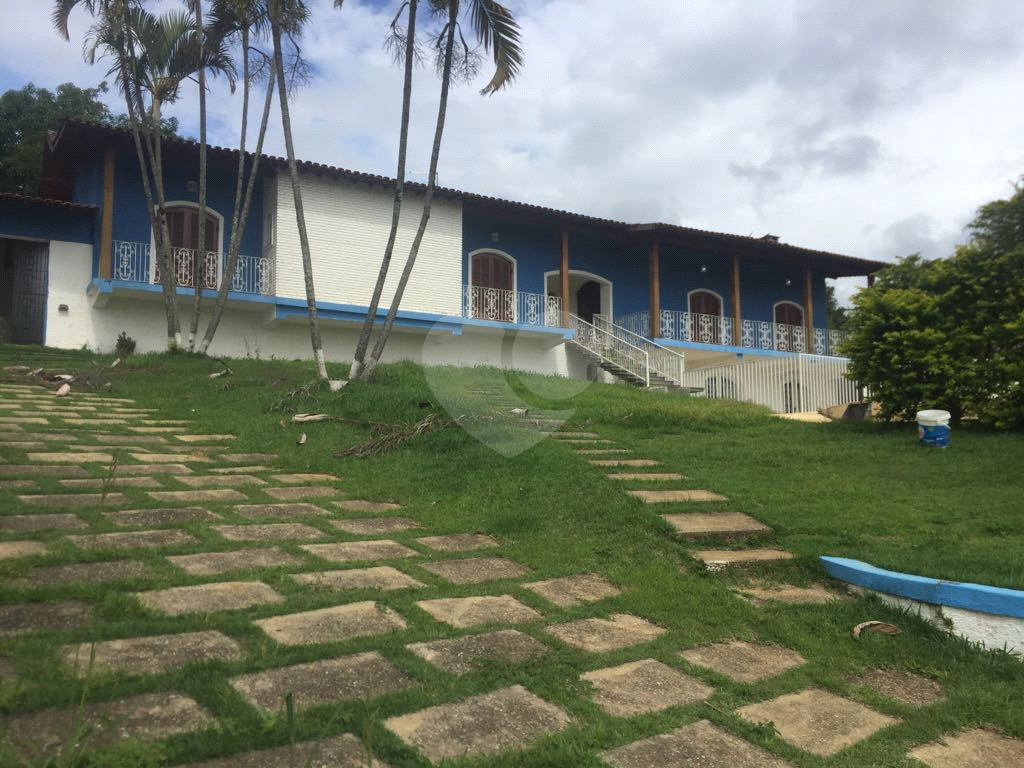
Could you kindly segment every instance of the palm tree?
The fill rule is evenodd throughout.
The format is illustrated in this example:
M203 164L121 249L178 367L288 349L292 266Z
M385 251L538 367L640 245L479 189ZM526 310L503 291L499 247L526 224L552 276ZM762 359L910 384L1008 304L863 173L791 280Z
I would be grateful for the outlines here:
M206 261L207 157L206 67L201 64L198 71L199 107L199 157L198 224L197 243L193 264L193 272L195 279L194 307L189 329L188 346L189 351L194 351L201 307ZM201 62L206 46L206 38L203 22L202 0L187 0L193 14L199 56Z
M370 304L357 343L350 374L350 379L360 379L366 353L390 265L399 226L400 216L403 203L411 101L413 69L416 57L416 46L415 35L418 0L409 0L401 6L391 23L392 41L403 48L404 72L403 96L397 168L393 201L392 219L388 238ZM397 25L403 10L408 11L408 22L404 31Z
M246 148L250 91L258 73L264 72L273 60L252 45L251 40L267 33L268 21L266 3L259 0L214 0L211 10L211 32L217 39L226 40L236 38L240 41L242 72L242 108L239 147L239 159L228 253L211 318L199 347L199 354L206 354L219 326L238 262L242 236L248 218L264 142L268 127L275 84L273 73L266 76L266 93L254 156L247 177L246 172ZM254 73L250 64L252 56L263 56L262 66Z
M459 19L463 6L462 0L428 0L431 10L445 21L435 41L440 60L441 90L430 164L421 217L409 254L382 328L369 358L358 372L360 381L368 381L378 365L390 335L404 292L413 269L427 226L436 189L437 168L446 115L448 96L456 53L456 36L460 46L459 57L460 69L465 75L473 72L472 52L461 33ZM523 61L518 24L509 10L494 0L466 0L472 27L484 51L493 51L496 72L480 93L492 94L509 84L518 73Z
M311 255L305 220L301 187L294 150L293 136L288 101L288 85L284 60L282 38L287 23L292 30L288 36L294 42L308 16L308 10L302 0L267 0L273 47L274 72L276 77L288 168L291 181L304 273L311 341L318 378L328 378L317 314Z

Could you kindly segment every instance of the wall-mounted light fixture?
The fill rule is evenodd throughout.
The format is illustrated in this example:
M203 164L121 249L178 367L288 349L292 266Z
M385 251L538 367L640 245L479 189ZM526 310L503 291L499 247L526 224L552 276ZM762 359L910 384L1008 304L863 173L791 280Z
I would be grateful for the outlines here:
M700 271L702 275L707 273L707 266L702 264L700 267Z
M792 284L792 279L788 277L785 280L785 285L789 288Z
M191 194L197 194L199 189L199 185L197 181L193 180L189 180L186 185L187 191Z
M491 242L495 243L499 242L500 237L498 232L492 232L490 238L491 236Z

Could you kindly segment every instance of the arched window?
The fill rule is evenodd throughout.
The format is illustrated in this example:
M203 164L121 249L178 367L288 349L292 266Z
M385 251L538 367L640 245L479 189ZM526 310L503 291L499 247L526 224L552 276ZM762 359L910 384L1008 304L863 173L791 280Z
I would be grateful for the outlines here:
M794 351L801 352L805 351L804 310L799 304L789 301L778 302L774 307L775 349L782 351Z
M688 309L690 316L689 341L712 344L721 344L723 337L721 320L722 316L723 302L722 297L712 291L704 290L696 290L690 292L688 296Z
M507 255L491 251L472 253L470 266L471 298L472 317L505 322L515 322L516 308L515 285L515 261Z
M198 206L186 203L171 203L166 208L169 238L177 286L195 287L197 283L196 274L196 252L198 248L199 226L199 215ZM214 290L218 287L221 237L221 217L215 212L207 210L204 237L204 252L200 260L199 267L204 289ZM159 282L159 273L155 270L155 281Z

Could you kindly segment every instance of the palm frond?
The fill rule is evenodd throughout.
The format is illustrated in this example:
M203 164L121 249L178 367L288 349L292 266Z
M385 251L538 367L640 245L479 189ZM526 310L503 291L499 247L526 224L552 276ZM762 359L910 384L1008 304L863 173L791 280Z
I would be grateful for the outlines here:
M523 54L520 42L520 27L511 12L504 6L494 0L471 0L471 23L475 33L485 51L492 51L496 69L491 81L481 90L481 94L492 94L509 84L517 75L523 63Z

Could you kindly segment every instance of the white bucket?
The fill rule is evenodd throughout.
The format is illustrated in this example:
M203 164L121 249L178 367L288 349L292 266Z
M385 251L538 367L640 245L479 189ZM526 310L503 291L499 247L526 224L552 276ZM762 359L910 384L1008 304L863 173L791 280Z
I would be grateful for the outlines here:
M916 413L919 438L922 445L933 447L947 447L949 438L949 422L952 415L946 410L923 410Z

